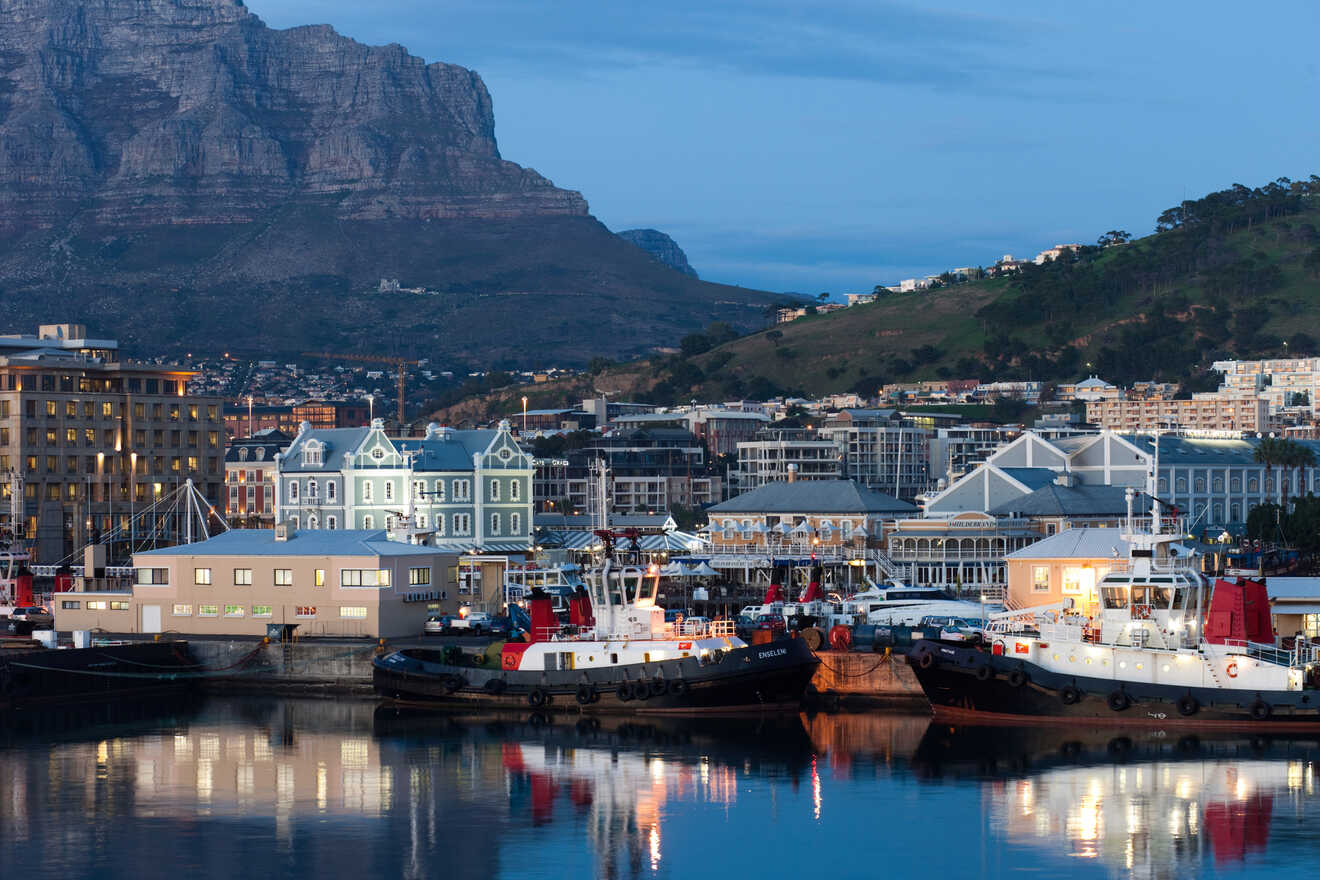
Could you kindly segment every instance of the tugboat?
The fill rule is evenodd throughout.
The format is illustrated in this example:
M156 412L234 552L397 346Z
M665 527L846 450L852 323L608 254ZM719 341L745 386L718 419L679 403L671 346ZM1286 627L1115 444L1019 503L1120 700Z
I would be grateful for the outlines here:
M658 712L796 711L819 662L802 638L787 637L751 647L735 635L732 621L666 624L663 609L655 603L659 585L659 567L613 565L612 541L626 534L604 530L596 532L606 541L605 563L569 601L570 622L563 626L554 615L551 596L534 588L528 598L530 624L522 642L504 642L497 663L483 664L484 656L469 659L458 650L404 649L374 659L373 682L378 693L398 701L500 707L520 706L540 710L575 708L583 711Z
M1159 500L1152 504L1150 530L1137 529L1132 514L1134 491L1128 490L1128 565L1119 565L1098 583L1100 611L1093 622L1072 613L1070 602L994 615L988 636L990 652L919 640L907 657L938 718L988 721L1176 725L1219 727L1249 725L1320 730L1320 645L1300 638L1288 648L1276 646L1264 582L1240 577L1209 582L1199 569L1199 557L1174 534L1161 533Z

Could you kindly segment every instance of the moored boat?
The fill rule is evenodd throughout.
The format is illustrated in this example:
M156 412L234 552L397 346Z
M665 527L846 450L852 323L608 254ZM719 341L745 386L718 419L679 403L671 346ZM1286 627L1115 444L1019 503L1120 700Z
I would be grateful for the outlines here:
M1178 542L1179 535L1161 533L1158 501L1152 509L1150 531L1137 530L1131 515L1131 490L1126 538L1130 557L1099 581L1099 614L1090 620L1075 614L1068 603L995 615L987 634L990 651L929 641L916 642L907 657L938 718L972 720L1084 722L1088 724L1184 724L1203 727L1261 725L1283 728L1320 725L1320 646L1303 639L1282 643L1273 633L1264 583L1245 578L1209 580L1200 572L1197 555Z
M570 623L559 624L549 595L534 589L528 596L530 624L522 642L507 641L490 660L451 650L403 649L374 659L373 682L379 694L402 701L597 711L650 712L703 712L796 709L819 662L801 638L786 637L760 645L748 645L735 635L732 621L668 623L656 601L660 573L634 566L614 567L607 551L605 563L569 601Z

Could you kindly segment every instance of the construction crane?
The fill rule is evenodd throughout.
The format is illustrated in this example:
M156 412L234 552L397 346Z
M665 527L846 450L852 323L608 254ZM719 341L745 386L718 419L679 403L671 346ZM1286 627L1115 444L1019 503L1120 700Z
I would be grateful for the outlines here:
M389 364L397 367L398 419L401 427L405 425L405 386L406 366L417 366L419 361L393 357L353 354L349 353L304 352L301 356L324 359Z

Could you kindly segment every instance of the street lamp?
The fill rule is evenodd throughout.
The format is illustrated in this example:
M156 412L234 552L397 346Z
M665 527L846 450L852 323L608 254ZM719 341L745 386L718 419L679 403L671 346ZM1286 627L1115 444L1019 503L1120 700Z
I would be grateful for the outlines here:
M522 410L522 431L525 435L527 431L527 414L528 396L521 396Z

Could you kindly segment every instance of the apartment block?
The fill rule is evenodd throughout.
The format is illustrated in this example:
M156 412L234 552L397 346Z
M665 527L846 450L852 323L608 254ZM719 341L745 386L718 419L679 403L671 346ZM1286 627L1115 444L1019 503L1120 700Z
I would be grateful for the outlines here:
M1206 431L1245 432L1261 432L1268 429L1269 404L1266 400L1249 393L1237 395L1216 392L1197 394L1190 400L1152 399L1147 400L1113 399L1089 401L1086 409L1088 421L1104 429L1128 433L1154 431L1161 428L1176 427Z
M128 556L129 520L190 478L207 498L220 500L222 483L223 429L220 398L190 396L186 385L197 373L171 366L122 360L115 340L89 338L82 324L41 325L37 335L0 336L0 476L0 530L13 529L30 548L37 564L55 564L93 540L108 541L112 560ZM12 493L22 493L15 523Z

